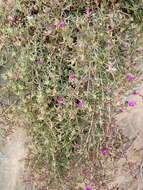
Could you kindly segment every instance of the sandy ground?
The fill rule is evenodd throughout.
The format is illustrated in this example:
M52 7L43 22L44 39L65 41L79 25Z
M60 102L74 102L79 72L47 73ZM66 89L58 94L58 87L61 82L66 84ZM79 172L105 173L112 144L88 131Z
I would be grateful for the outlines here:
M29 185L23 184L22 180L23 178L25 166L24 158L26 157L27 151L27 150L24 144L25 144L27 137L26 139L26 134L23 128L21 127L14 129L12 134L8 136L6 140L5 145L0 148L0 190L35 190Z

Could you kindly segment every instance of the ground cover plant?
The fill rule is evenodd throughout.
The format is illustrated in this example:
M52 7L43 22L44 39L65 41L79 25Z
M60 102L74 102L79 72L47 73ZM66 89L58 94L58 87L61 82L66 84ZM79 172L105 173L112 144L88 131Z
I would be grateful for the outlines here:
M114 4L110 3L110 8L106 2L101 3L98 8L96 1L52 1L48 2L44 0L39 1L25 0L17 2L16 6L11 12L4 8L0 11L6 13L1 15L1 67L7 68L7 72L2 76L5 80L9 81L5 89L2 91L1 96L16 95L18 99L18 104L9 108L10 118L16 125L15 117L18 115L22 117L26 127L27 133L32 139L28 145L29 149L29 154L27 164L32 169L32 181L42 189L48 187L51 189L100 189L102 185L106 190L106 176L104 172L104 163L109 156L112 159L122 151L122 145L126 140L123 135L115 133L111 126L113 119L112 112L119 110L119 106L115 104L113 93L119 87L123 90L128 88L135 75L139 74L133 68L136 63L134 59L137 36L137 26L135 22L133 14L125 13L121 8L123 4ZM4 112L3 116L8 116L8 112ZM135 106L131 102L129 106Z

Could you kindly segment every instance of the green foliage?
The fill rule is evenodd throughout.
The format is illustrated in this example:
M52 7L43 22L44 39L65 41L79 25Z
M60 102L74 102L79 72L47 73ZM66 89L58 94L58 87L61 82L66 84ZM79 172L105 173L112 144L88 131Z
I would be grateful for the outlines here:
M12 13L7 15L8 23L5 23L5 17L1 24L2 32L2 36L5 41L5 46L2 53L3 57L1 62L10 69L3 77L9 81L7 88L9 90L19 98L20 102L18 106L13 108L13 113L18 115L22 114L23 118L28 121L27 132L33 139L29 147L32 159L31 166L34 172L40 175L41 171L46 178L44 182L46 185L51 183L52 179L56 180L60 176L64 176L69 172L73 162L75 163L79 160L88 158L92 155L100 157L98 150L102 147L102 138L107 136L102 126L111 122L111 108L114 104L112 92L120 85L124 87L126 74L130 72L134 73L132 69L133 60L129 60L127 56L133 56L136 39L135 32L136 27L131 18L127 18L122 12L116 12L111 13L106 7L99 9L92 5L92 12L87 14L83 13L83 9L90 8L90 3L79 4L74 1L63 1L65 2L52 1L47 4L44 0L38 1L25 1L19 1L19 3ZM80 102L83 102L83 108L75 105ZM69 79L70 74L77 77L74 79ZM60 103L56 100L60 97L64 100ZM66 27L60 27L60 23L65 23ZM81 144L81 148L77 149L76 144ZM106 143L111 146L112 140ZM39 60L42 64L34 64ZM93 152L89 150L94 148ZM8 16L12 17L11 21Z
M130 15L135 19L133 20L137 23L142 23L143 17L143 4L142 0L135 0L137 1L131 0L121 0L120 5L121 10L126 13Z

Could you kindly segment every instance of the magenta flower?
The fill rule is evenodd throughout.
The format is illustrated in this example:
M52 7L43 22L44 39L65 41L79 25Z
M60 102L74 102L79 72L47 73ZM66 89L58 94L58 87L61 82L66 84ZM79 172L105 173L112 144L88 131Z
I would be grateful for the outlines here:
M42 64L42 62L40 61L36 61L35 64Z
M65 27L67 25L63 23L62 24L61 22L60 27Z
M82 12L87 13L89 13L93 10L91 9L86 9Z
M128 80L131 80L135 78L135 76L131 75L129 75L127 76Z
M131 107L135 107L136 106L136 102L134 102L128 101L128 105Z
M110 25L113 23L110 21L108 22L106 23Z
M81 170L83 174L86 174L90 172L90 169L88 168L82 168Z
M75 105L78 107L82 107L83 106L83 102L79 102L79 103Z
M119 110L120 112L124 112L127 111L123 108L120 108Z
M132 57L133 56L128 56L128 59L131 59Z
M109 32L112 32L113 29L110 28L106 30Z
M68 77L71 79L73 79L77 77L73 75L72 75Z
M72 179L76 177L74 176L67 176L68 179Z
M139 95L140 93L135 90L131 93L134 95Z
M69 114L69 117L72 119L76 118L75 117L75 115L73 114Z
M87 187L86 190L92 190L91 187Z
M78 144L75 144L76 147L80 147L82 145Z
M57 100L59 103L62 102L62 98L59 97Z
M102 149L100 152L104 155L105 155L109 154L109 150L106 149Z
M118 154L120 157L124 157L126 153L127 152L118 152Z
M53 24L50 25L53 27L55 27L55 25Z

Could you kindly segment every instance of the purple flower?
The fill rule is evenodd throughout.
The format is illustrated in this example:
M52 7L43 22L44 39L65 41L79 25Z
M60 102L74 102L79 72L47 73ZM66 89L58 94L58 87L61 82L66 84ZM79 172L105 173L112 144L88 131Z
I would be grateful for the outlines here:
M134 102L128 101L128 105L131 107L135 107L136 106L136 102Z
M50 25L53 27L55 27L55 25L53 24Z
M88 168L82 168L81 171L83 174L86 174L90 172L90 169Z
M77 77L73 75L72 75L68 77L71 79L73 79Z
M78 107L82 107L83 106L83 102L79 102L79 103L75 105Z
M100 152L104 155L105 155L109 154L109 150L106 149L102 149Z
M110 28L106 30L109 32L112 32L113 29Z
M139 95L140 93L135 90L131 93L134 95Z
M59 97L57 100L59 103L62 102L62 98Z
M67 25L63 23L62 24L61 22L60 27L65 27Z
M132 57L133 56L128 56L128 59L131 59Z
M113 23L110 21L108 22L106 23L110 25Z
M128 80L131 80L135 78L135 76L131 75L129 75L127 76Z
M68 179L72 179L76 177L74 176L67 176Z
M42 62L40 61L36 61L35 64L42 64Z
M125 109L124 108L120 108L119 111L121 112L125 112Z
M80 147L82 145L78 144L75 144L76 147Z
M87 13L89 13L93 10L91 9L86 9L82 12Z
M92 190L91 187L86 187L86 190Z
M118 152L118 155L121 156L125 155L127 153L125 152Z

